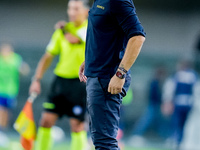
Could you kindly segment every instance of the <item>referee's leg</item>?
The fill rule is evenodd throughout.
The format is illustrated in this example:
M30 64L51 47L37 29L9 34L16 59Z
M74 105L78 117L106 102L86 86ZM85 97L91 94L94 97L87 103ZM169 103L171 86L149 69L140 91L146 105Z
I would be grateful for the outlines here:
M87 93L87 105L89 114L90 124L90 130L92 139L96 150L119 150L118 145L118 143L116 139L118 129L119 121L121 98L122 97L118 94L116 95L112 95L108 93L106 88L109 82L109 79L105 80L102 82L97 78L88 78L87 81L87 87L86 85Z
M72 118L70 119L71 135L71 143L70 150L85 150L87 147L87 133L84 129L85 125L84 127L84 121L74 118Z
M42 117L40 122L40 126L38 130L37 137L36 148L34 149L39 150L51 150L52 148L53 141L52 140L51 133L51 129L52 127L56 122L58 118L58 115L55 113L47 112L43 112Z

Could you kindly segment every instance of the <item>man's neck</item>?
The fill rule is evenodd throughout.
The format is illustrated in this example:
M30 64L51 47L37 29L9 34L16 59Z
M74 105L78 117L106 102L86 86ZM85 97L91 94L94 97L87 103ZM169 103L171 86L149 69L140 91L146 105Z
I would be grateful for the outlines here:
M78 27L82 25L85 20L84 18L83 20L74 22L75 26Z

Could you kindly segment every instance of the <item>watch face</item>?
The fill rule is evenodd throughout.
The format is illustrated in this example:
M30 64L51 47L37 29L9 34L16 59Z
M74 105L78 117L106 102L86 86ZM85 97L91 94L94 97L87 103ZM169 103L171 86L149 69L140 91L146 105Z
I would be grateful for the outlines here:
M123 76L121 72L117 71L116 74L117 77L122 78L122 76Z

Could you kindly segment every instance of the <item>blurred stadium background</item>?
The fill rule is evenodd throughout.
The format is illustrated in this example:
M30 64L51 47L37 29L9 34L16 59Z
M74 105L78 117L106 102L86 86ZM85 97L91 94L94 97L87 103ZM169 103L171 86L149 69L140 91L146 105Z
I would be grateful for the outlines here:
M130 136L132 127L136 121L141 115L148 102L147 95L149 81L153 74L153 68L158 64L162 64L166 66L168 70L168 73L172 73L175 69L176 62L180 56L193 58L196 47L197 39L200 33L200 1L196 0L134 0L137 9L137 13L147 33L147 37L142 51L137 61L132 68L132 88L134 93L134 99L131 105L127 106L124 119L126 122L125 138ZM23 58L31 67L31 72L29 76L21 78L20 85L20 91L18 97L18 103L17 108L13 110L12 117L10 123L10 128L8 132L13 138L18 137L17 133L13 130L12 125L23 106L28 95L28 90L33 73L40 58L43 54L51 36L54 30L54 25L57 21L67 19L66 10L67 0L61 0L0 0L0 42L9 41L13 45L16 52L20 54ZM49 88L50 82L53 77L52 73L54 65L48 71L42 81L42 93L35 102L33 106L36 123L38 124L42 107L42 102L46 99L46 95ZM62 127L66 133L66 137L69 138L69 130L68 121L66 118L63 120L58 122L58 126ZM149 137L156 135L154 133L148 132ZM150 147L154 147L156 144L153 140ZM157 146L162 148L158 143Z

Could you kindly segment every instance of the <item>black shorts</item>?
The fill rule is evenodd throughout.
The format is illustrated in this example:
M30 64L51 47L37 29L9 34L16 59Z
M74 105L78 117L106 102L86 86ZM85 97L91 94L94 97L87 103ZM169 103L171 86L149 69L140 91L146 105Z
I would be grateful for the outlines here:
M51 89L48 96L48 101L43 104L45 111L55 113L59 115L59 117L63 117L61 116L66 115L69 117L75 118L81 121L84 121L85 117L86 107L86 87L85 83L81 83L78 78L74 79L67 79L56 76L52 84Z

